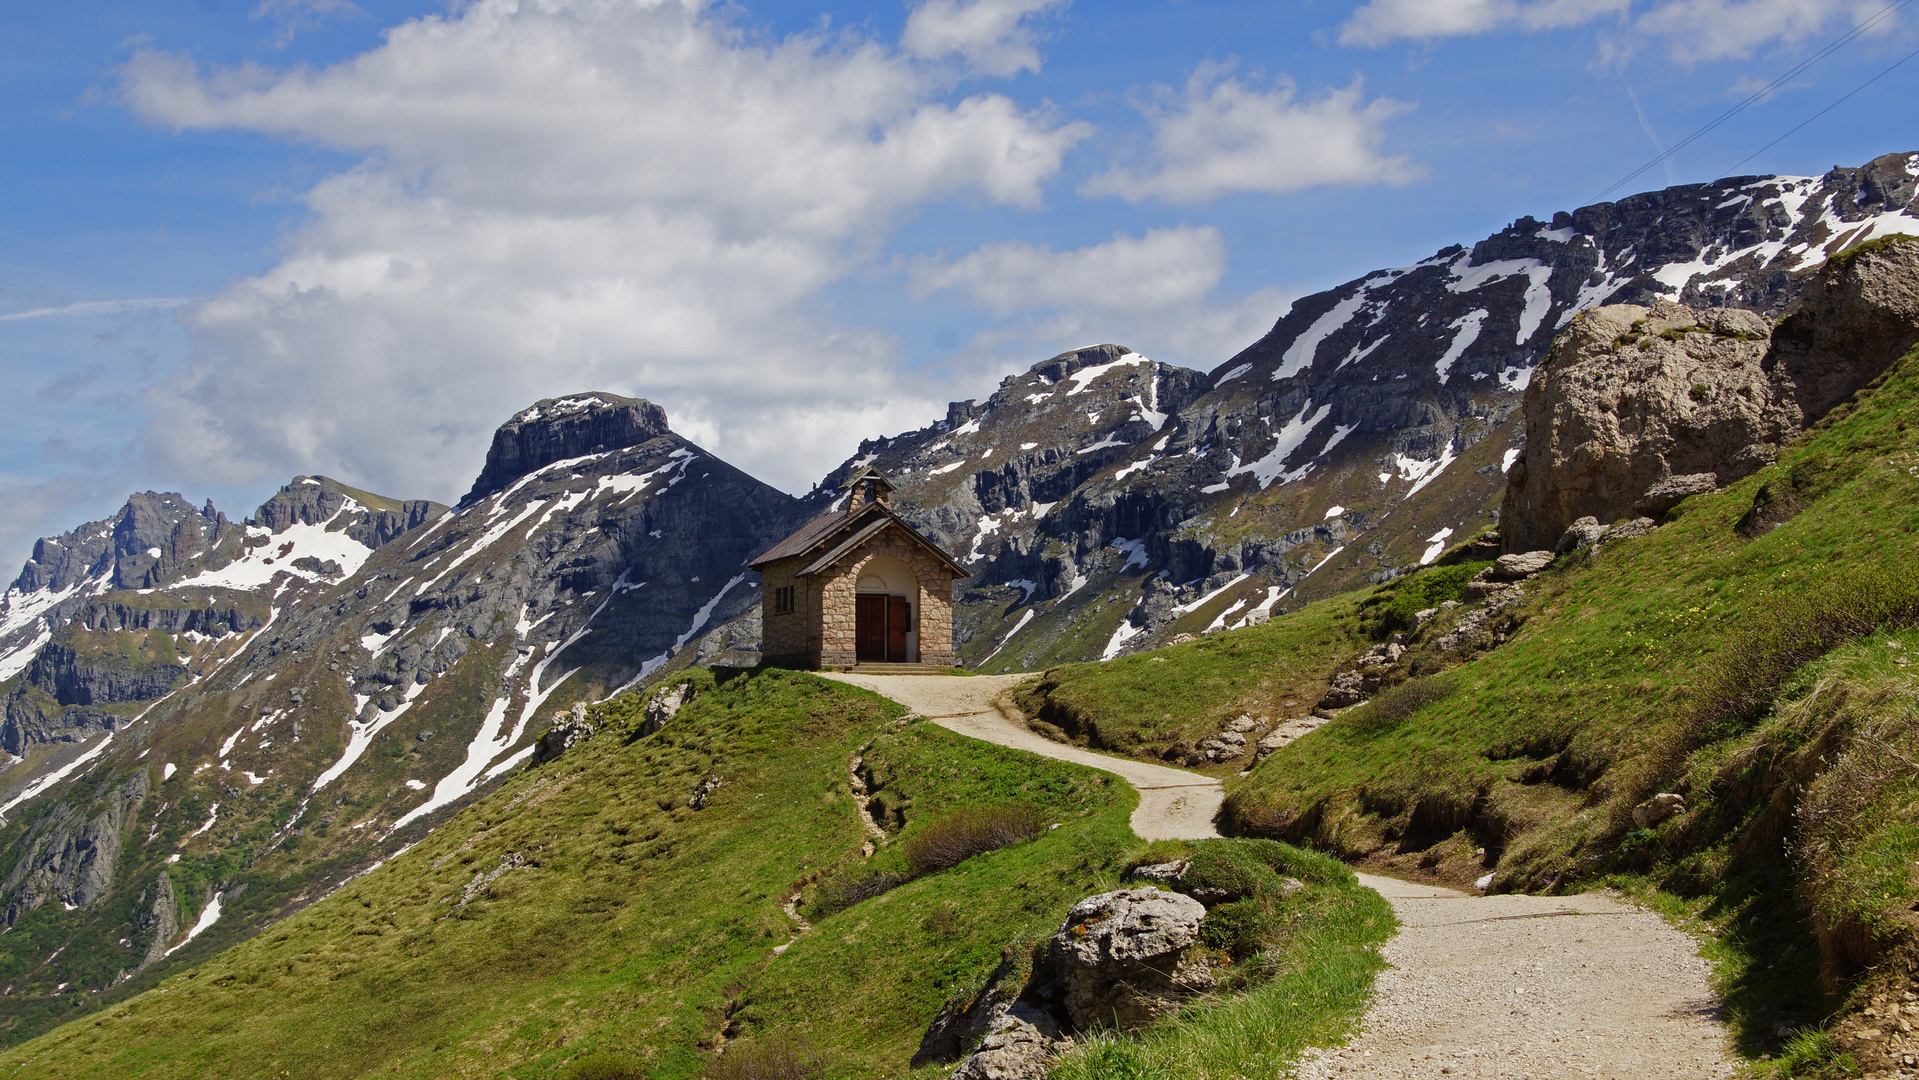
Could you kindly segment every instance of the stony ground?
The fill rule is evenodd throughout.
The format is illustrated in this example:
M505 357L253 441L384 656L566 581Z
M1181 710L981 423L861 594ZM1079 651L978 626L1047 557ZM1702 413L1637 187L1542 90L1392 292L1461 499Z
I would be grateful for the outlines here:
M1732 1076L1734 1069L1708 980L1710 970L1691 940L1655 915L1600 892L1563 897L1481 896L1370 875L1360 878L1391 901L1403 929L1383 950L1391 968L1379 975L1374 1000L1350 1046L1316 1052L1299 1066L1299 1080L1324 1080L1344 1076L1391 1078L1535 1078L1539 1080L1686 1080ZM1011 721L996 702L1027 674L970 677L827 675L875 691L960 734L1116 773L1142 791L1132 826L1144 838L1195 838L1217 835L1212 820L1222 799L1219 785L1198 774L1102 755L1051 741Z

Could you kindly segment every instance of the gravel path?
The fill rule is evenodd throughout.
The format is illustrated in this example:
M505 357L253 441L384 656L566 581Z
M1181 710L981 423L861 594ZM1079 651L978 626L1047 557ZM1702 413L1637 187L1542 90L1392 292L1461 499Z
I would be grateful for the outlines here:
M1689 1080L1732 1076L1725 1029L1714 1017L1715 1001L1707 982L1710 970L1691 940L1654 914L1599 893L1558 897L1517 895L1479 896L1364 874L1360 880L1390 899L1402 928L1382 951L1391 968L1380 973L1360 1034L1345 1048L1316 1052L1300 1064L1299 1080L1327 1080L1343 1076L1394 1078L1466 1077Z
M1219 836L1213 823L1224 797L1220 782L1200 774L1101 754L1055 742L1011 721L994 704L1014 686L1031 675L970 676L870 675L822 673L823 677L869 689L908 706L917 714L953 731L985 741L1099 769L1122 777L1140 791L1140 803L1130 820L1135 833L1145 839L1195 839Z
M1299 1065L1299 1079L1448 1077L1547 1080L1688 1080L1733 1076L1725 1029L1716 1019L1708 966L1691 940L1654 914L1600 893L1560 897L1480 896L1361 873L1359 880L1391 901L1402 929L1382 950L1391 967L1380 974L1360 1032L1347 1047L1313 1052ZM1009 720L993 704L1025 676L875 676L827 674L831 678L873 690L960 734L1116 773L1142 791L1132 828L1145 839L1218 836L1212 821L1223 796L1218 784L1199 774L1116 758L1053 742Z

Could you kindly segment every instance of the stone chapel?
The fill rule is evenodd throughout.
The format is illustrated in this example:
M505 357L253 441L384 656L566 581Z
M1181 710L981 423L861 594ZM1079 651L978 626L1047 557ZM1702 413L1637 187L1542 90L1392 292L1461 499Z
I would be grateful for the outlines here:
M763 574L762 651L765 662L783 666L838 669L877 664L949 669L956 665L953 637L953 583L970 575L960 563L899 517L889 505L893 484L879 471L868 466L856 472L841 488L847 492L843 505L817 517L748 564Z

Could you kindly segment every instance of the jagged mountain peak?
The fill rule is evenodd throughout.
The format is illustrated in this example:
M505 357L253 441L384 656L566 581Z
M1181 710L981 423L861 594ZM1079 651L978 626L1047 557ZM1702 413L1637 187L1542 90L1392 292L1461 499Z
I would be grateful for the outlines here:
M559 461L635 446L670 433L666 411L648 400L593 391L542 400L514 415L496 431L482 471L460 505L468 506L537 470Z

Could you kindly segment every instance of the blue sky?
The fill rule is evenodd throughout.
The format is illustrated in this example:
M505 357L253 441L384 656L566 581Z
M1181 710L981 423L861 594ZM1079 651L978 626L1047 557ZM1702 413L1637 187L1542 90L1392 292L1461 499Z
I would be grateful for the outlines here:
M1870 29L1616 194L1714 178L1919 46L1912 0L1312 0L1289 3L1019 0L784 2L201 0L167 4L9 5L0 17L0 361L15 418L0 435L0 559L15 565L33 538L112 511L130 489L178 490L241 515L295 473L324 473L395 496L456 499L472 480L493 427L535 398L600 388L658 400L682 432L769 481L799 491L869 436L921 425L1010 372L1071 346L1114 340L1157 358L1211 369L1258 336L1297 296L1489 234L1517 217L1573 208L1851 30ZM1918 146L1913 60L1739 171L1811 174Z

